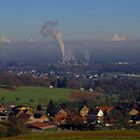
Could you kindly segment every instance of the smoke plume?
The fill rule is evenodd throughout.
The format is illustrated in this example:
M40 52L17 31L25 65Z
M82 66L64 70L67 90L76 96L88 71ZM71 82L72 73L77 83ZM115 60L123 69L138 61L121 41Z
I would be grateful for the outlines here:
M60 48L60 49L62 56L62 60L64 63L65 59L64 61L65 53L65 47L63 39L63 33L59 31L56 29L58 22L56 21L46 21L43 25L40 32L43 37L47 37L48 38L49 37L54 38L57 42Z

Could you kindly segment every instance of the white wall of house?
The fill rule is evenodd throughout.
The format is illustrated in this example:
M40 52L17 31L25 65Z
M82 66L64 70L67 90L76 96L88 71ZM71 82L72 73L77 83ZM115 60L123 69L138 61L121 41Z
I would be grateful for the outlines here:
M96 115L99 117L103 117L104 113L103 114L102 110L99 110L98 114Z

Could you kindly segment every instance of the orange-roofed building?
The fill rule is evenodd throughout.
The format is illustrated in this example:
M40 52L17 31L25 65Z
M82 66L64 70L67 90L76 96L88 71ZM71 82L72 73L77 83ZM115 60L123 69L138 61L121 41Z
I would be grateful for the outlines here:
M109 106L98 106L95 108L103 111L101 112L109 112L115 107Z

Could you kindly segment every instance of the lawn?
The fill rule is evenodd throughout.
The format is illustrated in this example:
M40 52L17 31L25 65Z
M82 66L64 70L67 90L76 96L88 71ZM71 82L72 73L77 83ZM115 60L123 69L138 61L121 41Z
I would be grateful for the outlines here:
M55 101L57 101L63 99L68 99L69 97L69 95L72 90L68 89L52 88L52 89L44 87L20 87L16 90L12 91L6 89L0 88L0 101L9 102L7 103L11 102L15 102L17 104L23 103L26 104L36 104L41 100L39 99L43 99L47 98L48 100L53 99Z
M53 133L49 133L43 134L45 133L27 136L12 137L8 138L3 138L3 140L14 140L18 139L23 140L47 140L45 139L50 140L119 140L117 139L122 140L136 140L140 139L140 132L138 131L77 131L73 132L65 132L57 133L59 132Z

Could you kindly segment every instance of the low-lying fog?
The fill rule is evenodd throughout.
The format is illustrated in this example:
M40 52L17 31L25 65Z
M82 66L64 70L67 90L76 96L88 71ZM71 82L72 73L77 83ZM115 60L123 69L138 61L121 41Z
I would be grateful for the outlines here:
M82 41L69 42L65 42L65 56L71 59L76 59L77 61L81 61L85 59L85 52L88 52L90 63L92 63L96 61L128 61L139 62L140 58L140 43L139 41L113 42L105 41L107 42L102 42ZM30 43L24 42L17 42L19 43L0 44L0 62L9 61L15 61L34 62L56 62L61 59L61 53L60 51L57 43L43 42L34 42Z

